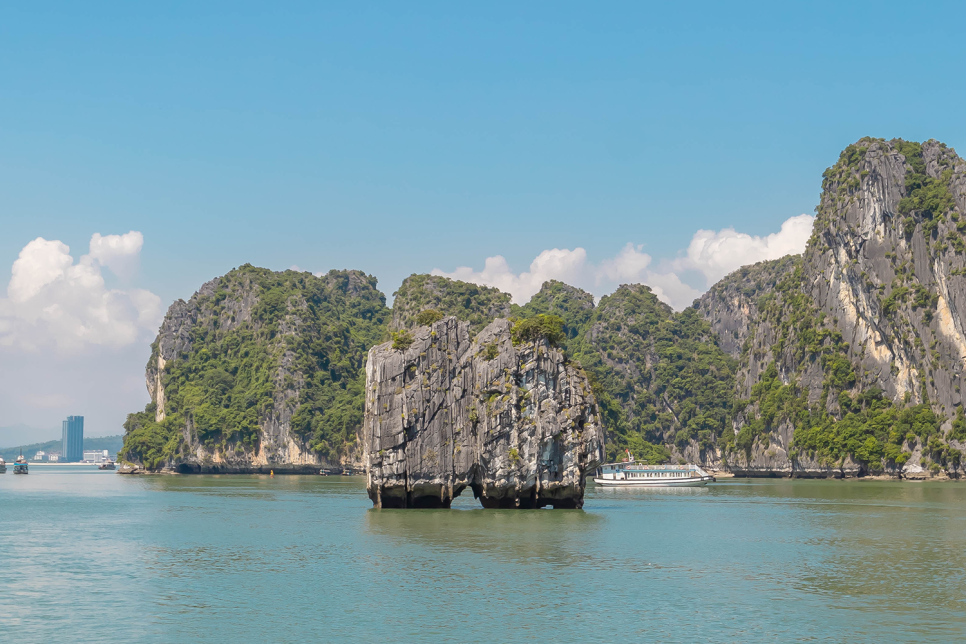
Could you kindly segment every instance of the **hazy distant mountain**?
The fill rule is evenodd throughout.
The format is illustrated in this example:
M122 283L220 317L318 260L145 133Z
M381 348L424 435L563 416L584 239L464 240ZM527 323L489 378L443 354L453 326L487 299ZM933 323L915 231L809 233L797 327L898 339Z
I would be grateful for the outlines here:
M13 461L22 449L24 455L29 458L33 458L37 451L51 452L53 451L60 452L62 444L61 439L25 444L0 449L0 454L8 463ZM123 443L123 437L118 435L103 437L85 437L83 446L84 450L102 450L107 449L112 455L117 453L121 448Z
M0 427L0 449L15 446L24 445L28 443L36 443L60 438L61 434L61 429L41 428L32 427L22 424Z

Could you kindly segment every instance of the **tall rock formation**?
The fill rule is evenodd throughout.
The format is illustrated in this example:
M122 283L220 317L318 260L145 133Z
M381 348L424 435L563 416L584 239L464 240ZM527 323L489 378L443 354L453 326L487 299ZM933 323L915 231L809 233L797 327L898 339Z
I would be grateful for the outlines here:
M798 473L880 471L911 474L941 467L958 474L966 432L962 417L966 337L962 315L966 310L966 242L966 164L943 144L865 139L845 149L836 165L826 171L814 231L803 256L745 267L717 284L695 304L720 338L719 344L739 361L737 392L749 405L736 416L737 445L729 466L739 472Z
M584 373L545 339L513 342L511 322L497 318L471 339L469 323L448 317L370 349L366 367L366 415L362 432L370 498L377 507L446 507L468 486L484 507L523 508L581 508L586 475L602 460L604 437L596 403Z
M363 362L367 349L383 337L389 312L373 278L359 271L333 271L321 277L290 271L278 273L246 265L203 285L187 302L179 300L172 304L159 331L145 375L152 400L145 410L128 416L122 458L152 470L167 469L185 472L237 472L278 471L317 472L320 465L351 458L363 413Z

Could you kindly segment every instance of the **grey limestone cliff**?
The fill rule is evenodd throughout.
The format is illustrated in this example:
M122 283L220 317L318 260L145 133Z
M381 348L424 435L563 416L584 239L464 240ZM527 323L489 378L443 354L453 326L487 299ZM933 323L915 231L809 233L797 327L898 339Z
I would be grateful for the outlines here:
M837 164L826 171L813 233L804 254L742 268L717 284L694 305L719 336L719 345L738 361L737 393L752 404L734 419L736 434L747 424L767 420L768 430L728 462L736 473L822 474L841 475L869 471L914 475L928 465L958 474L963 437L951 431L953 418L962 414L966 340L962 315L966 308L966 164L949 148L933 140L920 144L896 140L864 139L846 149ZM879 397L900 409L931 409L941 427L934 434L915 436L909 428L905 439L879 435L880 441L894 440L901 448L900 454L871 455L872 461L856 465L852 453L838 459L821 458L808 448L804 426L817 424L816 410L835 421L880 407ZM761 407L772 382L793 386L813 412L807 416L786 413L791 405L784 403L784 418L770 419Z
M370 498L377 507L446 507L468 486L484 507L525 508L545 507L574 508L582 507L585 476L602 460L604 437L596 403L583 371L545 341L513 344L510 321L497 318L471 339L468 324L449 316L429 326L414 329L412 344L405 348L386 343L371 348L366 367L366 413L362 432Z

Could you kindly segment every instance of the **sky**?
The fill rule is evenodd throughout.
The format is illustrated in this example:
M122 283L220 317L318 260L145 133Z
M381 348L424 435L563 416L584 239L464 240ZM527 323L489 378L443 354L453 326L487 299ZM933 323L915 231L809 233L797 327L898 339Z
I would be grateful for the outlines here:
M242 263L317 272L352 267L375 275L388 298L408 274L432 272L500 287L524 303L546 278L562 279L602 296L624 282L644 282L680 310L723 275L745 263L802 251L825 170L843 148L863 136L937 139L966 150L965 4L932 2L927 11L910 2L660 3L493 2L489 3L233 2L103 3L7 2L0 4L0 426L28 424L45 437L69 414L86 415L88 436L120 433L125 414L147 403L143 369L166 306Z

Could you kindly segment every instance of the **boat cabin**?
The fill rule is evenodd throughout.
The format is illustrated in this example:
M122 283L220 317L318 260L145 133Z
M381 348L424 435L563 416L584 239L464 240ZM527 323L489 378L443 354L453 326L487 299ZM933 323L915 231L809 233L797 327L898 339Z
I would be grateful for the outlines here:
M695 467L691 465L676 466L672 465L648 465L630 462L612 463L603 465L599 470L599 478L607 480L662 479L685 479L700 476Z

